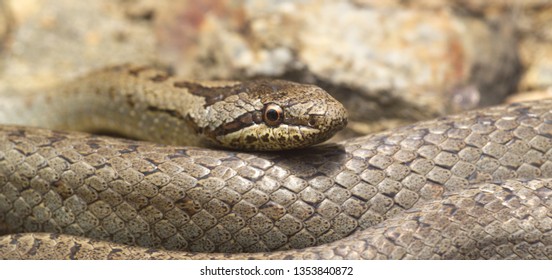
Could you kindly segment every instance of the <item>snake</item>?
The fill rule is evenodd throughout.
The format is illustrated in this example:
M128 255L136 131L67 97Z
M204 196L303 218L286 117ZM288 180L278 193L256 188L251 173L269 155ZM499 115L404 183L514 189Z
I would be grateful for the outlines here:
M43 92L2 97L0 135L0 259L11 259L547 259L552 258L552 100L517 103L481 109L418 123L374 134L312 146L329 138L347 124L347 112L341 105L318 87L282 81L221 82L183 81L158 68L136 66L119 66L101 70ZM125 135L132 139L88 133L97 131ZM78 127L86 132L68 131Z

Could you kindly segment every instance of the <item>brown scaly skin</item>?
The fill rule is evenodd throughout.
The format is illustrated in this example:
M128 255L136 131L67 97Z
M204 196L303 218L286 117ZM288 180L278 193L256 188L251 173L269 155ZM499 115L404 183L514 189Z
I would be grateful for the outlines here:
M422 204L414 210L401 213L383 222L376 227L360 231L344 239L327 244L303 249L250 254L194 253L153 249L94 240L82 237L45 233L33 233L6 235L0 238L0 251L4 259L215 259L548 259L552 258L552 235L550 231L552 219L546 214L551 205L548 198L552 193L552 179L536 179L529 181L507 181L503 184L483 183L466 190L445 196L439 201L430 201Z
M4 126L0 135L0 231L4 236L0 241L0 255L5 258L113 258L136 259L165 258L264 258L287 259L430 258L552 258L552 221L549 217L552 169L552 100L491 108L421 123L374 135L347 140L337 145L280 153L257 154L190 148L169 147L103 137ZM64 234L28 233L42 231L59 232ZM95 240L63 234L85 235Z

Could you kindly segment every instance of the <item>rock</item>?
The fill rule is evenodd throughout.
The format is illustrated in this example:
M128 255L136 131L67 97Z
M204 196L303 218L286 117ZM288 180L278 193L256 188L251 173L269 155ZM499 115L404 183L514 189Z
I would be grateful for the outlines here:
M202 78L240 78L262 76L280 77L318 84L327 89L350 108L352 120L377 121L383 118L413 121L500 102L506 95L514 90L519 76L519 66L513 28L507 24L490 24L479 18L458 14L447 8L431 8L379 7L348 0L333 1L312 0L308 1L188 1L168 8L156 28L166 61L176 62L180 74Z
M62 80L70 79L94 69L110 65L130 62L139 63L151 63L155 58L156 51L155 44L155 37L151 25L143 24L140 20L128 16L122 6L113 1L83 1L61 0L46 0L44 1L9 1L3 9L11 9L16 23L12 28L12 33L10 42L4 50L3 62L6 68L0 81L0 85L14 87L39 87L49 85Z

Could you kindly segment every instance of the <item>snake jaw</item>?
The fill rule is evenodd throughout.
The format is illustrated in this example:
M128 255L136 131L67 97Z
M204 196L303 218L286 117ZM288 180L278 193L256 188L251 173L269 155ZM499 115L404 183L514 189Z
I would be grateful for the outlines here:
M265 124L259 124L259 125L247 127L239 131L234 132L217 137L217 145L232 149L250 151L271 151L286 150L302 148L321 142L316 136L321 132L317 129L285 125L281 125L277 128L270 127Z

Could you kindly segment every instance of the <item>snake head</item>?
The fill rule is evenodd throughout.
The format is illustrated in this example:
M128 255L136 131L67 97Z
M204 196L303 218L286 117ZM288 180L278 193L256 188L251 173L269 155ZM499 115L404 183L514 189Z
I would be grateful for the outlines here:
M347 125L347 113L343 105L319 87L280 80L257 80L238 83L234 85L233 94L221 98L218 106L211 107L213 112L223 109L227 112L234 112L234 117L229 118L215 128L204 130L207 137L216 145L232 149L255 151L265 151L286 150L307 147L325 141Z

